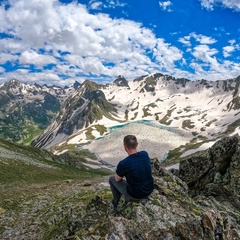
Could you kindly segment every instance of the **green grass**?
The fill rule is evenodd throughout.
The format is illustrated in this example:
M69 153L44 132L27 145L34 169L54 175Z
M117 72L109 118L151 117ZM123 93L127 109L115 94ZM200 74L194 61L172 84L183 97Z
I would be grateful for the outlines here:
M43 160L42 163L45 162L48 167L42 167L31 164L24 163L23 161L8 160L0 161L0 166L1 170L0 174L1 184L11 184L20 185L26 183L28 184L43 183L58 181L61 181L69 179L75 180L90 179L95 176L104 175L104 173L100 171L92 170L88 170L84 168L78 168L55 162L52 162L47 160Z
M197 149L203 144L207 142L209 142L205 139L203 137L201 142L197 142L196 140L192 140L191 142L187 143L184 145L179 146L179 147L169 151L167 159L162 163L165 166L170 164L174 164L179 162L180 160L180 156L185 152L193 149Z
M36 191L35 186L52 186L57 183L62 183L66 181L77 182L82 182L86 180L92 180L96 178L108 175L106 172L99 170L80 168L75 167L47 160L41 160L50 166L49 168L36 166L31 164L27 164L21 161L9 160L5 160L0 162L0 178L1 182L0 191L0 207L4 209L11 209L17 206L23 195L27 195ZM28 189L32 189L31 191Z
M25 145L29 145L34 139L42 133L43 129L41 129L34 125L29 125L25 126L25 127L22 132L23 132L23 136L21 141L18 142L21 143Z
M82 182L86 180L92 180L110 174L100 169L86 169L81 165L81 161L84 161L86 157L95 158L92 154L86 150L85 151L75 152L61 156L55 156L48 152L40 149L29 146L24 146L1 139L0 140L0 150L4 153L0 158L0 209L8 209L14 207L21 198L20 196L34 186L44 185L49 186L59 183L65 182L66 180L75 182L76 181Z

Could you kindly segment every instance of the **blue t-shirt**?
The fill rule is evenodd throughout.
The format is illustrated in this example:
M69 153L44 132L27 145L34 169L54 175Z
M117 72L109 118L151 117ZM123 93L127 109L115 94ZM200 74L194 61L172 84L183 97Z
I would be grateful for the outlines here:
M127 157L123 160L118 163L117 167L116 172L120 177L124 177L125 175L128 184L127 185L127 191L128 193L131 197L140 199L149 196L152 192L154 187L153 182L152 172L150 160L147 152L145 151L141 151L134 154L132 154Z

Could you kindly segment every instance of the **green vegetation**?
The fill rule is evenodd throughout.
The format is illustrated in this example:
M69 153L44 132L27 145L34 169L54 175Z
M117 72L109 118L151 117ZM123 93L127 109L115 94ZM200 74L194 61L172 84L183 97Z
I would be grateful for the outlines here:
M36 137L40 135L43 130L44 129L41 129L34 125L26 125L23 131L22 130L23 137L22 135L22 140L19 141L19 143L21 143L25 145L29 145Z
M206 124L207 128L208 126L209 128L212 123L217 121L217 119L215 119L210 121Z
M185 129L190 129L194 128L195 125L193 124L195 123L190 120L184 120L182 123L182 128Z
M240 119L237 120L231 124L229 125L228 126L226 132L225 130L225 134L229 134L235 131L236 128L240 126Z
M44 150L28 146L24 146L1 139L0 140L0 170L1 168L0 175L1 182L0 189L0 209L12 209L21 199L21 195L27 195L31 192L34 192L40 186L51 186L57 183L59 184L68 181L76 182L88 180L92 180L99 177L108 175L107 171L96 169L98 170L84 168L82 164L86 157L96 158L95 156L86 150L78 151L80 152L67 153L60 156L55 156Z
M86 139L89 140L93 140L95 138L92 133L93 129L91 126L90 128L88 128L85 134L86 134Z
M107 133L107 128L103 125L94 125L94 126L96 129L100 134L101 135L103 135L106 131Z
M133 118L132 116L131 120L137 119L136 118L138 114L138 112L135 112Z
M107 128L103 125L93 125L93 126L88 128L85 134L86 134L87 140L91 140L95 139L95 137L92 133L93 130L97 130L101 136L106 132L107 132Z
M129 110L125 110L125 120L127 121L128 120L128 116Z
M173 108L173 109L167 111L167 113L159 122L162 124L166 125L170 125L172 121L173 120L169 120L170 116L171 118L172 112L177 108Z
M83 177L88 178L89 173L87 173L86 169L81 169L50 161L46 160L42 160L39 164L37 162L33 164L26 163L22 161L9 160L4 160L0 159L0 166L1 170L0 175L1 183L6 184L15 184L19 185L24 184L43 183L71 179L83 179ZM45 167L43 167L44 165L45 163Z
M203 144L209 141L205 138L202 138L202 141L198 143L196 139L191 140L190 143L188 143L184 145L179 146L179 147L169 151L167 159L162 163L163 165L163 166L171 164L179 163L180 159L180 156L185 152L193 149L197 149Z

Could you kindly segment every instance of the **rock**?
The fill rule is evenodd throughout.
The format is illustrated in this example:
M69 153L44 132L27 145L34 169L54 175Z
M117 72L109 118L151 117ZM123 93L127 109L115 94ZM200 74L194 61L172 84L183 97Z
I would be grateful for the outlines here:
M0 207L0 214L1 214L5 213L6 210Z
M108 214L112 196L110 189L102 188L97 188L99 181L84 181L92 184L87 188L81 188L82 184L71 182L64 185L67 189L63 189L54 196L52 192L45 196L46 192L39 194L38 198L29 202L23 201L19 207L23 212L18 213L7 211L0 215L0 239L7 240L30 239L33 235L35 240L46 239L75 239L136 240L167 240L201 240L240 240L240 200L239 196L240 152L238 137L234 136L221 140L208 150L186 157L184 161L180 163L180 171L175 175L171 172L164 169L156 158L151 160L153 171L155 189L148 199L140 202L131 201L127 202L122 198L118 207L118 211L113 215Z
M188 156L184 160L180 162L179 172L179 176L182 180L186 182L190 190L195 191L205 191L208 189L214 190L213 192L216 196L216 192L223 193L229 195L235 193L235 190L238 191L239 181L240 172L239 161L239 141L238 136L235 136L223 138L223 139L215 143L211 148L204 151L198 152L196 154ZM230 188L230 186L234 186L234 188Z

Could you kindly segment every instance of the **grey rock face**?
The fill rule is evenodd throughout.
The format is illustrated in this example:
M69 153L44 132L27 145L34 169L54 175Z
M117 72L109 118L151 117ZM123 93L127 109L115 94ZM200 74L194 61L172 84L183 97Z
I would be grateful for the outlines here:
M224 138L214 144L211 148L204 151L199 152L193 155L186 157L185 160L180 162L179 177L188 184L189 188L192 192L197 191L207 191L210 195L217 194L220 192L230 195L237 193L238 195L239 183L238 177L239 171L239 139L237 135L233 136Z

